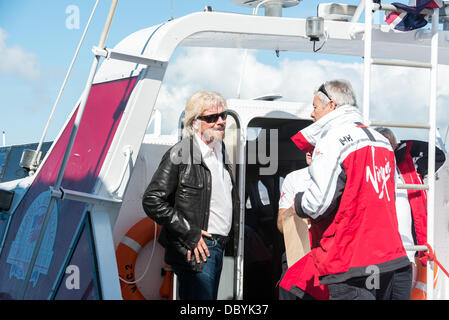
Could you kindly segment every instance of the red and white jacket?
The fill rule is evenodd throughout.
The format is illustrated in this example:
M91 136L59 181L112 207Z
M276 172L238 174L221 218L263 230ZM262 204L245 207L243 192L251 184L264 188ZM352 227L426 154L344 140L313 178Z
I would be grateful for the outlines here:
M377 132L363 125L361 114L355 106L340 106L291 138L301 150L306 151L313 150L313 160L309 168L312 181L309 187L305 192L297 194L295 198L295 210L299 216L317 221L326 221L326 228L321 238L319 245L310 251L319 274L321 284L339 283L353 277L368 276L376 272L387 272L404 267L410 264L405 252L398 229L395 205L395 157L389 141Z

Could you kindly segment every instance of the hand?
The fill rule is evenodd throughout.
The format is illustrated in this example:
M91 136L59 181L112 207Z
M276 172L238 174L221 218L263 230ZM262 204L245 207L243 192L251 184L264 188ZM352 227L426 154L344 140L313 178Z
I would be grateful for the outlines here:
M209 238L213 237L210 234L203 230L201 230L201 236L198 242L193 250L196 260L197 263L200 263L200 254L203 259L205 263L207 259L206 256L210 258L210 254L207 246L203 238L203 236L209 237ZM187 260L190 261L191 257L191 250L187 250Z

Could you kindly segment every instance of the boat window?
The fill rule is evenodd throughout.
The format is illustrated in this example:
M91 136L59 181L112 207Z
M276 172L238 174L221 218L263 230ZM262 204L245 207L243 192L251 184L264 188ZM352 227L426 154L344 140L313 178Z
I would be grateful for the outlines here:
M281 176L279 180L279 191L283 190L282 189L282 186L284 181L284 177Z
M251 127L247 128L247 139L248 141L252 141L256 140L259 134L262 129L263 128L257 127Z
M267 188L265 187L263 183L259 181L258 185L259 189L259 191L260 199L263 205L269 205L270 203L268 192Z
M10 148L0 148L0 180L1 182L4 175L6 167L8 155L9 155Z

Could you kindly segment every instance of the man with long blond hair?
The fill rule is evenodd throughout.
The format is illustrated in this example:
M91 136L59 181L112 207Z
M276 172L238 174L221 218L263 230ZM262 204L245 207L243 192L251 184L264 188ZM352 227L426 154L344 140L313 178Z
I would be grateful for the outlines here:
M185 300L217 300L219 282L222 268L224 251L233 227L233 217L237 216L239 205L237 189L232 177L231 168L228 163L223 141L226 125L226 101L219 93L200 90L192 95L187 101L183 121L183 139L166 152L161 162L143 196L143 207L148 216L163 227L158 241L165 247L165 262L171 266L178 277L180 299Z

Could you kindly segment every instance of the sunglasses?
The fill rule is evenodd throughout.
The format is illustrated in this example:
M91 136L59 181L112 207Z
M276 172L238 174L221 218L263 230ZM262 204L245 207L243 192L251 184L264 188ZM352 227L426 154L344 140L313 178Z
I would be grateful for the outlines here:
M220 117L224 120L226 120L228 113L229 112L225 111L221 113L220 113L203 116L197 116L197 119L203 120L209 123L217 122Z
M332 100L326 90L324 86L324 84L323 84L319 87L318 91L323 93L329 100Z

